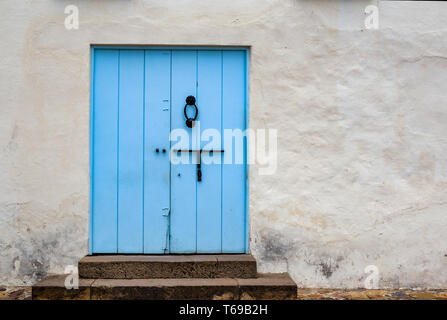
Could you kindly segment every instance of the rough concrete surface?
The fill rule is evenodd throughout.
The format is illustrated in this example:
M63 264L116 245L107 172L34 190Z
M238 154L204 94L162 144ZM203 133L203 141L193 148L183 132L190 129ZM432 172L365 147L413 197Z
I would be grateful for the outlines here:
M88 252L89 206L89 140L90 44L193 45L250 45L250 127L278 129L278 165L275 175L259 175L260 163L250 166L250 248L261 272L289 272L299 287L359 288L364 286L366 265L376 265L379 271L379 288L447 288L447 213L447 71L447 2L380 2L380 30L366 30L364 9L372 1L322 0L244 0L228 3L224 1L164 0L16 1L0 1L0 32L3 45L0 53L0 283L6 285L30 285L48 273L63 273L66 265L74 264ZM79 6L79 30L66 31L64 8L69 4Z
M7 286L9 287L0 286L0 300L31 300L32 288L27 286L22 286L18 287L14 286Z
M447 290L419 290L403 289L375 290L359 289L355 290L337 289L303 289L299 288L297 298L299 300L447 300Z
M389 290L372 290L360 289L356 290L336 289L318 289L298 288L297 295L297 300L447 300L447 290L401 290L397 289ZM31 287L0 287L0 300L31 300ZM231 297L225 296L225 300Z
M89 256L84 257L78 262L79 277L84 278L119 279L180 278L245 278L256 277L257 273L256 264L256 260L250 255L242 255L133 255L111 255Z
M32 300L39 300L167 300L236 300L297 299L297 286L286 272L279 274L258 274L256 278L249 279L227 278L190 278L150 279L80 279L78 289L66 290L65 285L66 275L50 275L32 286Z

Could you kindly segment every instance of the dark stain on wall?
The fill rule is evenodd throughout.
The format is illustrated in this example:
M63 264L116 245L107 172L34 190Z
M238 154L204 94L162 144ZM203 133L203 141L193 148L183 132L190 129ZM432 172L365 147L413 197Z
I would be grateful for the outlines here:
M19 251L11 262L12 266L11 270L17 279L30 279L34 282L39 280L46 276L51 267L51 259L66 261L68 265L76 262L77 257L71 257L66 253L62 255L63 249L68 244L79 243L79 247L85 247L84 241L76 236L79 232L76 232L76 225L70 225L66 226L61 224L59 228L52 232L32 233L33 237L26 237L21 239L13 244L14 248Z
M263 260L269 261L286 260L290 250L293 250L291 243L287 243L284 235L279 232L275 230L269 229L264 229L259 232L259 239L261 243L261 253L260 251L261 257L259 257Z
M332 263L324 262L320 262L319 265L320 271L326 278L330 278L334 272L338 267L338 264L333 265Z

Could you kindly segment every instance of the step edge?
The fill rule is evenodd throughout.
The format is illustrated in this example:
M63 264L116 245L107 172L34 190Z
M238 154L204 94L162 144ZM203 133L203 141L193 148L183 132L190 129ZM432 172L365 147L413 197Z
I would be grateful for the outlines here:
M272 273L268 274L260 274L262 279L257 282L268 279L271 283L264 285L259 285L259 283L246 284L242 283L247 279L235 278L189 278L179 279L175 278L167 279L87 279L90 285L79 287L85 290L89 290L89 299L93 300L98 297L98 290L104 289L123 290L134 288L143 289L166 290L205 287L209 289L215 287L233 292L236 295L232 298L239 299L253 299L258 300L274 298L283 299L296 299L297 295L297 286L288 273ZM56 278L52 274L53 280L57 278L61 282L56 286L46 286L41 284L47 277L32 286L32 295L33 299L39 299L39 290L46 289L53 289L58 290L65 289L64 282L66 275L56 275ZM275 278L281 280L290 280L294 283L281 283L275 284L270 281ZM110 286L104 285L104 282L109 283L120 283L120 285ZM183 296L166 298L169 299L186 298ZM67 296L62 295L53 299L62 299ZM144 283L147 285L135 285L136 282ZM203 298L192 298L195 300ZM115 299L121 298L118 295ZM274 295L279 293L279 297ZM114 299L112 295L109 299ZM219 296L211 296L213 298ZM158 298L151 298L156 300Z
M86 264L90 263L94 264L99 263L175 263L191 263L214 262L239 262L256 263L256 259L250 254L245 254L243 255L86 255L79 260L79 264Z

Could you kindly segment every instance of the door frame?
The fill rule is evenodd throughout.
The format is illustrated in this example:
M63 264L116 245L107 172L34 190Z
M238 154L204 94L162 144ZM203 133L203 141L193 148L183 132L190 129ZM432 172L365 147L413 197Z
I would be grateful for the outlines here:
M90 84L89 127L89 239L88 254L93 255L93 199L92 195L93 189L93 151L94 143L93 139L94 121L93 103L94 97L94 64L95 49L135 49L146 50L150 49L155 50L194 50L239 51L245 51L245 101L244 108L245 126L244 130L249 129L249 83L250 75L249 71L250 61L250 46L187 46L135 45L118 45L96 44L90 44L90 73L89 80ZM246 150L244 158L245 164L245 202L244 206L245 236L245 254L250 253L250 230L249 207L249 165L248 161L249 149L249 139L246 137Z

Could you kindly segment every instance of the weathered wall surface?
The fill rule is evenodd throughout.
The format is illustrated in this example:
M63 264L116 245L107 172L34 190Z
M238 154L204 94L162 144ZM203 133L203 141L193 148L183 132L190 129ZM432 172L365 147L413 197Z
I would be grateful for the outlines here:
M0 280L2 284L29 284L49 272L63 272L64 266L75 262L88 251L89 146L89 82L90 44L251 45L250 86L250 124L252 128L278 128L278 169L275 175L260 175L255 164L250 171L250 197L251 249L263 272L288 271L301 287L362 287L365 278L364 267L373 264L380 269L380 287L447 287L447 86L447 3L380 2L380 30L364 30L364 10L369 1L297 0L265 0L223 1L163 0L17 1L0 1L2 49L0 53ZM76 4L80 11L80 30L66 31L64 9L67 4Z

